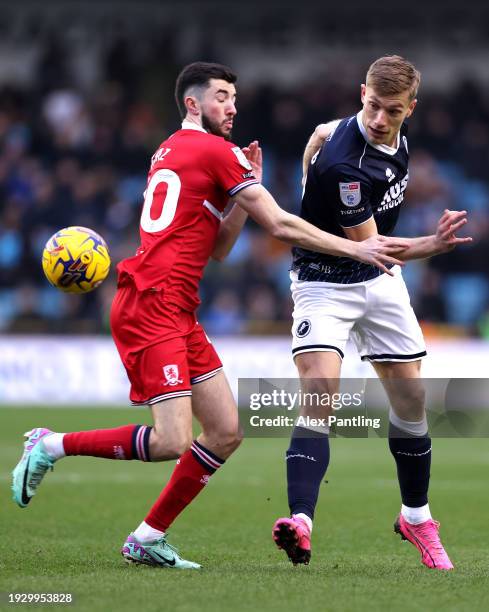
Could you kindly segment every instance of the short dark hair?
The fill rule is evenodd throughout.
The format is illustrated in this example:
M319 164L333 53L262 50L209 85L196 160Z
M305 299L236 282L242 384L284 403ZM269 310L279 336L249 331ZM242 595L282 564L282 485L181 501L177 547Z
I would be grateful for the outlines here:
M237 80L237 76L229 67L217 63L199 62L195 62L184 67L178 76L176 82L175 93L175 97L178 108L182 118L186 116L187 111L184 102L184 97L187 90L193 86L208 86L210 79L219 79L227 81L229 83L235 83Z

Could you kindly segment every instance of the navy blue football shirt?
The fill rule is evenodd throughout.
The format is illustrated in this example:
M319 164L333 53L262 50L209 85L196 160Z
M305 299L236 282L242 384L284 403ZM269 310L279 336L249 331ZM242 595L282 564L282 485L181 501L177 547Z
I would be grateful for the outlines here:
M338 236L346 237L343 229L361 224L373 216L376 222L379 234L390 235L395 228L408 180L408 165L407 126L403 123L395 147L369 144L360 114L341 120L309 165L300 216L320 229ZM377 267L359 262L350 258L327 255L300 248L294 248L292 270L298 273L298 280L330 282L346 284L362 282L383 274Z

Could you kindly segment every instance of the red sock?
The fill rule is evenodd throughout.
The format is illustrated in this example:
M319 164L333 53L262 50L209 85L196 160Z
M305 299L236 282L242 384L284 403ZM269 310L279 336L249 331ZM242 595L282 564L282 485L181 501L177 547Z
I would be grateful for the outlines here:
M150 461L149 452L149 439L151 427L142 425L127 425L113 429L92 430L65 434L63 438L63 444L66 455L81 455L115 459L123 459L127 460L136 459L143 461Z
M169 481L145 519L146 523L153 528L165 532L174 520L208 483L209 477L225 462L194 440L191 448L180 457Z

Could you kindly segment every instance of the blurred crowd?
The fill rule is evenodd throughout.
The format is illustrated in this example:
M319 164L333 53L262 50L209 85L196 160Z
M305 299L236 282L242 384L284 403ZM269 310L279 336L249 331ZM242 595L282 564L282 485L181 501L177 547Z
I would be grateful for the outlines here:
M0 332L58 333L108 332L108 314L115 287L115 271L97 291L83 296L64 295L48 285L41 270L41 252L46 241L56 230L69 225L83 225L98 231L108 242L114 264L135 252L139 239L138 225L149 160L159 143L180 125L173 99L173 85L179 66L165 47L165 61L137 63L127 39L116 39L100 59L100 77L98 87L87 92L74 85L69 64L69 51L57 37L50 37L40 54L34 80L27 86L0 83ZM474 244L428 261L410 262L404 270L418 318L442 332L489 336L489 92L476 82L457 81L449 90L420 92L419 103L408 128L411 154L410 182L396 235L413 236L432 234L444 208L467 209L470 220L466 231L474 237ZM355 113L359 108L359 82L345 82L340 71L288 89L273 83L248 85L238 81L238 116L232 140L242 146L258 137L264 150L264 183L284 209L297 213L300 207L301 155L307 138L317 124ZM290 326L291 306L289 291L290 250L249 222L226 263L210 263L202 285L199 318L211 334L261 333L285 333Z

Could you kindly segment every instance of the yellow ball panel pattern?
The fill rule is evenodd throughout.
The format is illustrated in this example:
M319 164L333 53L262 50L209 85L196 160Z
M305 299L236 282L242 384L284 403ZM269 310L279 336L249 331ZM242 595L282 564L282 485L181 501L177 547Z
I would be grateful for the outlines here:
M54 286L64 292L81 294L89 292L99 286L109 273L111 261L107 245L105 241L99 234L88 228L73 226L58 231L49 239L44 249L42 257L42 264L44 272L49 282Z

